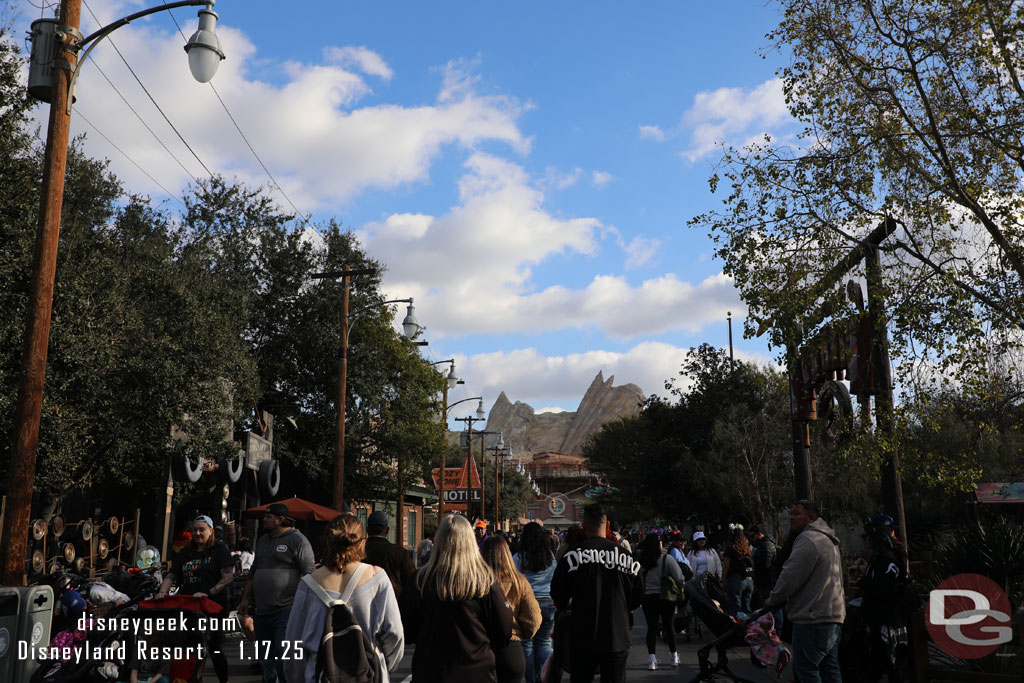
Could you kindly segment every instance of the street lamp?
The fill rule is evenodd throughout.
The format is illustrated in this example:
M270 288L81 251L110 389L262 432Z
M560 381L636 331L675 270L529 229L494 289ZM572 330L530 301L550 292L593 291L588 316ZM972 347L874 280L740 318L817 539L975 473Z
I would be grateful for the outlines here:
M214 31L216 15L212 10L214 0L183 0L144 10L118 20L85 38L80 31L81 0L61 0L58 18L37 19L32 25L32 52L28 88L30 95L50 103L31 291L28 309L22 367L15 417L16 430L9 474L10 483L2 536L5 540L0 581L6 585L21 585L27 540L23 531L28 526L34 485L39 429L51 318L55 271L59 237L72 103L79 70L93 46L116 29L138 18L177 7L206 5L200 16L200 27L206 31L194 35L189 48L189 61L203 67L202 75L209 81L223 56ZM90 47L79 57L79 53L91 43Z
M465 422L467 426L467 468L469 462L472 461L472 438L473 434L472 425L476 422L485 420L485 412L483 408L482 398L479 398L478 406L474 417L473 415L461 418L454 418L458 421ZM483 516L483 510L481 510L481 519ZM468 511L468 500L467 502L467 513Z
M410 340L423 328L417 322L412 298L389 300L365 305L350 313L349 308L349 297L352 277L356 276L377 274L376 267L353 269L346 265L341 271L333 271L311 274L312 279L342 279L342 319L340 335L341 343L339 354L336 429L336 437L333 473L332 507L340 511L344 505L344 475L347 372L350 328L355 319L365 311L397 303L404 303L408 304L406 317L403 321L403 335ZM398 510L399 517L402 510Z
M454 360L449 360L453 364L451 373L449 373L449 384L445 385L444 392L444 399L441 424L443 432L447 435L447 415L451 408L462 403L474 400L479 400L477 415L479 416L483 410L482 405L482 397L470 397L453 403L449 406L447 402L448 396L448 388L451 383L451 375L454 371ZM439 485L438 524L443 520L444 512L445 471L446 463L447 439L445 439L441 454L441 459ZM461 379L455 383L463 383Z

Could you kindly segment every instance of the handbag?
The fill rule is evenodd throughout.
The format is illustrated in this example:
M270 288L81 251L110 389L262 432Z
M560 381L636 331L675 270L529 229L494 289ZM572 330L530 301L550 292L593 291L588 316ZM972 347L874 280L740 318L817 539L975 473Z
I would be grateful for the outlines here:
M659 597L663 600L675 603L683 601L685 595L682 587L669 573L665 571L665 563L669 556L663 554L661 564L661 580Z

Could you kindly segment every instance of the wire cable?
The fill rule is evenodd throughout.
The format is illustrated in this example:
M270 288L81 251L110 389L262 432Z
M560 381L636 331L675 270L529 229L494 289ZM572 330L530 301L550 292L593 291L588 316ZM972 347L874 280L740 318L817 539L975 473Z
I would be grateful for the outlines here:
M210 178L214 175L170 120L137 75L134 70L114 43L112 39L108 38L108 40L115 51L129 70L142 89L164 119L206 172ZM101 26L104 26L98 19L87 2L83 0L83 3L96 23Z
M168 147L146 122L130 103L117 88L97 63L92 64L101 74L116 93L153 137L165 150L191 179L198 184L198 180L196 177Z
M303 217L303 227L309 224L309 216L300 211L275 178L254 148L242 130L212 82L209 82L210 87L237 131L259 164L265 172L273 184L293 209L297 216ZM167 10L179 33L183 40L187 41L182 29L175 17L173 11Z
M141 172L155 184L163 190L166 195L172 198L184 207L188 208L182 200L168 190L107 136L78 109L77 113L80 118L130 162Z

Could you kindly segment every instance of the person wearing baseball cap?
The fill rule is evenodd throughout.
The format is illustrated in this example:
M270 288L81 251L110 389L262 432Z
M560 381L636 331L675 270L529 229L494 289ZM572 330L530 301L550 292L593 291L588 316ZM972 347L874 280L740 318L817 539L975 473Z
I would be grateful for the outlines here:
M390 542L387 537L390 529L390 522L386 513L381 510L376 510L368 517L366 526L368 536L365 549L365 562L383 568L391 581L396 597L400 599L403 586L415 571L411 556L402 546Z
M192 539L177 555L157 594L157 598L166 597L171 586L177 584L179 588L179 595L191 595L198 598L208 598L218 603L226 611L228 607L228 589L234 582L234 565L230 552L225 543L215 538L213 520L207 515L199 515L192 520ZM209 629L207 633L207 646L219 682L224 683L228 680L228 664L225 652L225 633L219 629Z
M239 617L248 616L251 596L255 607L253 622L256 641L270 641L269 652L261 651L260 655L270 655L260 661L264 683L285 683L284 664L281 658L284 651L283 640L296 590L303 576L312 572L315 567L313 551L307 538L295 527L291 512L285 503L277 502L269 505L264 513L263 525L266 532L257 539L253 561L238 610Z
M703 531L697 530L692 535L693 546L686 556L694 576L699 576L706 571L715 575L716 579L720 581L722 574L722 562L716 551L708 547L706 537Z

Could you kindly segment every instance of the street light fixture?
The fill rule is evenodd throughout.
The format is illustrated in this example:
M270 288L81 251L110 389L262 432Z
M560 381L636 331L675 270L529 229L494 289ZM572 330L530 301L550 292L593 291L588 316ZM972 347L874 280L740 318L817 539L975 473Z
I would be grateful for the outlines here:
M61 0L58 18L39 19L32 24L32 51L28 87L31 96L50 103L40 198L40 206L22 365L15 417L15 437L8 477L10 482L2 533L4 540L0 581L6 585L21 585L27 540L23 531L29 525L49 336L67 157L71 110L78 73L92 47L116 29L144 16L179 7L205 5L211 15L214 0L183 0L144 10L118 20L85 38L79 30L82 0ZM206 18L206 34L194 36L195 42L190 50L205 69L201 75L211 78L215 69L212 58L201 54L216 48L218 60L223 59L214 31L215 23ZM79 57L79 53L91 43L90 47Z
M446 464L447 441L445 440L441 454L441 461L439 483L438 524L443 520L445 499L444 501L445 483L444 476ZM447 415L451 408L462 403L474 400L479 400L478 417L482 408L482 397L472 397L460 400L448 405L447 401L448 395L448 384L444 389L444 400L441 423L443 432L447 434ZM462 379L457 381L462 384ZM454 364L454 360L448 361Z

